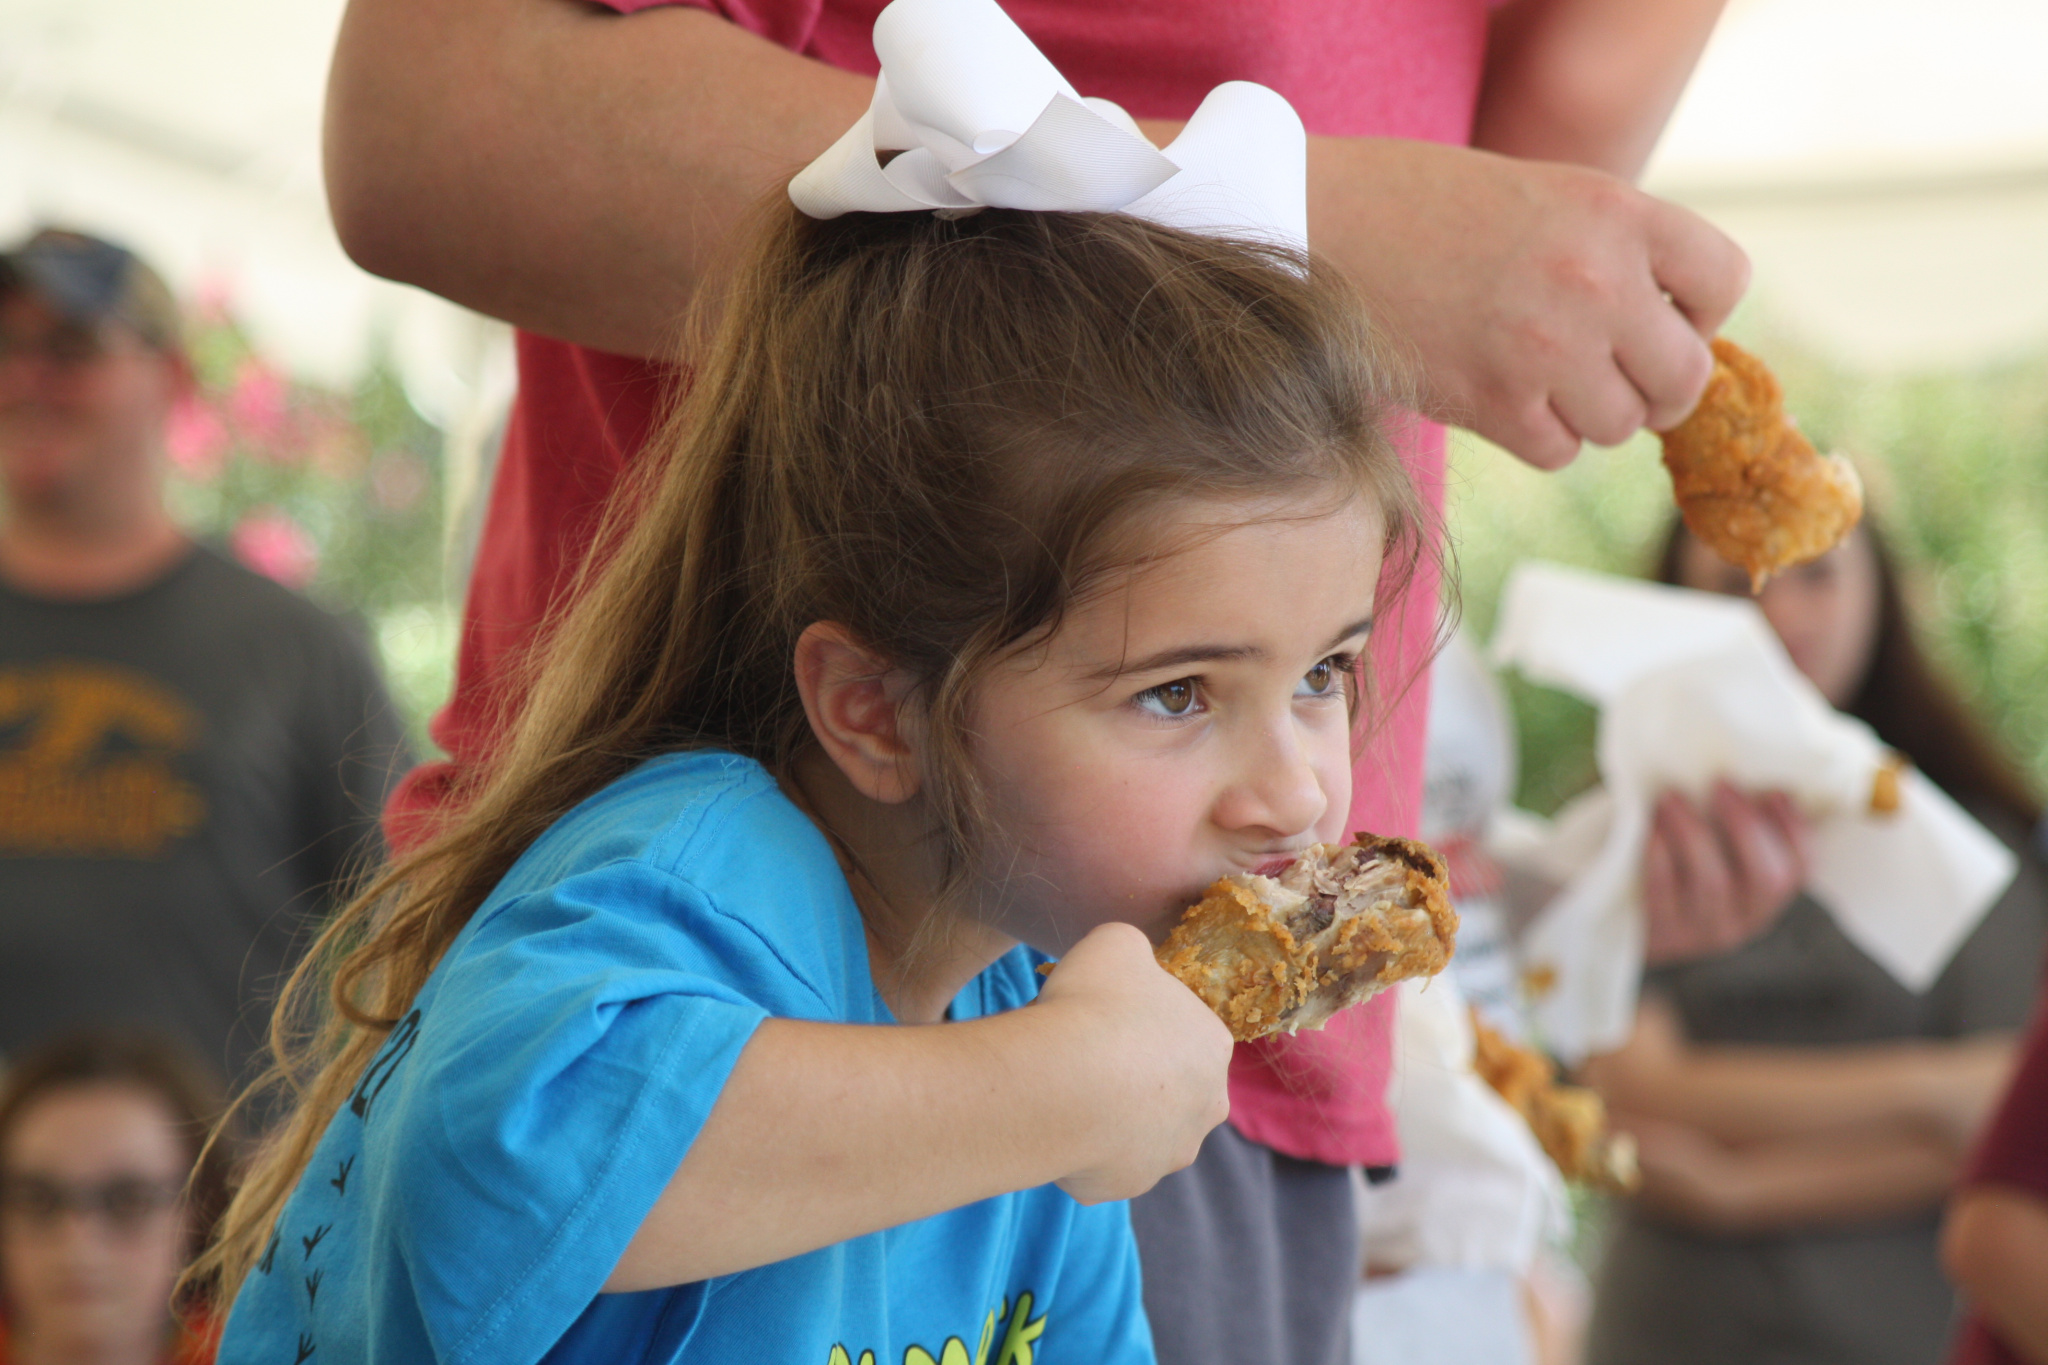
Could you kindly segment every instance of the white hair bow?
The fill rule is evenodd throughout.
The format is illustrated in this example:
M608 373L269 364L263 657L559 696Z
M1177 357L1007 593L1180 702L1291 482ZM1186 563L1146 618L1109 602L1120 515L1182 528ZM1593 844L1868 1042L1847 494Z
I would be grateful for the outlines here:
M1306 247L1306 134L1287 100L1265 86L1236 80L1213 88L1173 143L1162 151L1148 142L1126 111L1108 100L1081 97L993 0L892 0L875 21L874 46L882 69L869 110L847 133L792 180L789 195L800 212L824 220L852 212L940 211L961 213L987 207L1050 211L1120 211L1198 233L1259 238L1298 248Z

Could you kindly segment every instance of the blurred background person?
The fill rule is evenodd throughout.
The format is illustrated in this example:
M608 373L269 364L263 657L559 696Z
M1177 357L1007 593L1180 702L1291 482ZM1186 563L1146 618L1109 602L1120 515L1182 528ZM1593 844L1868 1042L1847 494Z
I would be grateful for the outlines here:
M1851 943L1817 901L1799 894L1739 949L1647 973L1633 1041L1587 1070L1640 1140L1644 1189L1618 1216L1596 1293L1588 1356L1591 1365L1787 1362L1880 1365L1938 1360L1956 1309L1937 1257L1938 1207L2012 1066L2013 1034L2030 1012L2048 932L2048 876L2028 845L2041 805L1918 648L1881 533L1869 521L1831 554L1771 581L1758 602L1795 664L1833 706L1863 720L2022 856L2020 872L1926 994L1914 995ZM1804 826L1787 801L1720 792L1705 812L1672 794L1660 804L1643 874L1649 918L1733 923L1752 916L1757 883L1778 883L1799 858ZM1747 577L1674 526L1660 563L1662 581L1734 596L1748 593Z
M174 300L157 274L121 247L82 234L44 230L0 258L0 808L0 1054L72 1024L125 1020L173 1031L210 1063L237 1075L259 1038L269 993L287 967L295 939L372 832L389 782L406 765L401 730L364 642L329 613L187 537L163 500L165 422L192 380Z
M2040 1003L2017 1072L1952 1198L1943 1229L1943 1260L1972 1313L1949 1360L1950 1365L2048 1365L2048 1002Z
M226 1202L227 1146L199 1157L208 1130L221 1111L220 1083L170 1038L147 1033L84 1032L21 1052L0 1081L0 1365L203 1365L212 1359L213 1325L203 1302L172 1307L173 1282L210 1230Z

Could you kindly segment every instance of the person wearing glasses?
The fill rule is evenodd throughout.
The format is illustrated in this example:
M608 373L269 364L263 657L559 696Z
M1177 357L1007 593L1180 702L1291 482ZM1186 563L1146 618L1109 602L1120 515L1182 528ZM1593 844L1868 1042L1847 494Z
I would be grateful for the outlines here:
M232 1077L254 1051L270 993L290 964L292 947L372 831L389 776L405 766L401 729L363 641L330 613L189 538L163 504L164 434L169 414L194 383L172 295L155 272L122 247L79 233L45 230L0 257L0 908L0 1056L64 1027L115 1020L168 1029Z
M219 1145L202 1157L202 1143L223 1102L219 1082L170 1039L157 1034L95 1031L61 1037L22 1054L0 1079L0 1365L204 1365L212 1359L215 1331L203 1302L172 1303L172 1285L225 1206L228 1151Z

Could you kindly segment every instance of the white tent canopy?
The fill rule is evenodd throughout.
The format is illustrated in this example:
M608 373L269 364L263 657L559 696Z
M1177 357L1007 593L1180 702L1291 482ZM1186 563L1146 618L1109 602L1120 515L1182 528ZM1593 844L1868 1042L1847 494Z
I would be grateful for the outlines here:
M395 362L417 407L439 423L459 423L490 387L502 330L423 292L372 278L345 259L329 223L320 176L319 127L327 58L342 9L342 0L187 0L171 5L137 0L0 0L0 234L13 239L35 224L55 222L96 231L136 247L185 294L219 289L264 354L305 379L342 387L360 376L379 347Z
M1873 368L1968 366L2048 346L2048 33L2048 3L2024 0L1733 0L1649 171L1649 188L1697 208L1743 243L1756 265L1754 297L1765 310L1841 361Z
M1652 168L1652 186L1703 210L1751 249L1763 306L1845 361L1885 366L1971 363L2048 341L2048 100L2040 73L2048 56L2048 4L2024 0L1735 0ZM0 235L14 237L37 221L64 221L134 243L185 290L222 285L264 352L306 378L345 384L385 345L423 412L456 425L503 394L503 333L426 294L368 278L342 256L326 217L317 159L321 93L340 0L0 0Z

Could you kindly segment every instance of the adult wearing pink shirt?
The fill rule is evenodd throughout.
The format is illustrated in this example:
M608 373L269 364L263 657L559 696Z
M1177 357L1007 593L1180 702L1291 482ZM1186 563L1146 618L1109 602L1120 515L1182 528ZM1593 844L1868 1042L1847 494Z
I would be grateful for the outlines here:
M390 823L400 841L461 790L497 735L513 663L575 576L608 491L642 444L674 375L659 362L695 289L716 278L725 235L763 194L837 138L866 109L872 88L874 0L352 0L339 43L329 101L327 177L339 232L358 262L518 325L521 378L468 601L456 696L434 731L454 762L417 771L395 801ZM1130 0L1011 0L1005 7L1080 91L1120 102L1162 143L1216 82L1255 79L1287 96L1311 132L1311 242L1358 281L1420 361L1428 405L1545 468L1688 412L1711 367L1705 345L1747 282L1741 252L1698 218L1630 189L1723 3L1716 0ZM1384 1104L1388 1012L1371 1004L1284 1048L1242 1048L1232 1076L1233 1117L1196 1164L1151 1198L1169 1223L1204 1219L1210 1238L1160 1238L1137 1213L1152 1283L1185 1278L1161 1259L1174 1246L1236 1245L1275 1282L1249 1316L1241 1303L1149 1299L1164 1358L1319 1361L1341 1350L1343 1292L1334 1316L1289 1314L1288 1297L1325 1298L1300 1276L1321 1272L1347 1288L1353 1265L1330 1250L1351 1234L1346 1165L1390 1166L1396 1154ZM1411 833L1419 800L1424 688L1410 687L1361 763L1353 825ZM1424 666L1437 584L1424 574L1374 643L1378 675L1397 686ZM1270 1218L1224 1207L1203 1172L1220 1162L1220 1188L1264 1180L1301 1193L1289 1247ZM1442 428L1420 423L1405 451L1426 487L1442 476Z

